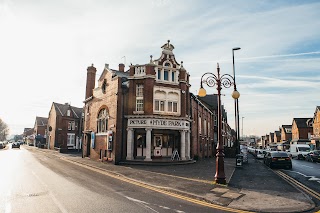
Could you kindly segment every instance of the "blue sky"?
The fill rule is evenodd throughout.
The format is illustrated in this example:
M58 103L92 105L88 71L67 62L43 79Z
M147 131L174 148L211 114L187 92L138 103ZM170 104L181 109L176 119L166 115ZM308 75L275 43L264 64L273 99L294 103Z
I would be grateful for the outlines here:
M242 94L239 100L240 118L244 116L243 135L262 135L277 130L280 125L291 124L293 117L312 117L316 107L319 103L320 69L320 2L316 1L191 1L165 0L109 1L82 1L70 0L64 1L0 0L0 65L1 69L0 86L1 93L0 116L9 126L13 134L22 133L24 127L32 127L36 116L47 116L53 101L61 103L68 102L75 106L82 107L85 93L86 69L92 62L101 74L106 62L113 68L117 68L119 63L143 64L149 62L149 55L159 58L162 46L169 38L175 47L174 51L177 61L184 61L184 66L190 74L192 92L197 93L201 75L206 72L216 72L216 63L220 64L221 72L232 74L232 47L242 47L235 54L235 60L238 90ZM228 113L230 126L234 126L234 107L230 89L222 89L222 100ZM213 88L206 88L208 93L216 93Z

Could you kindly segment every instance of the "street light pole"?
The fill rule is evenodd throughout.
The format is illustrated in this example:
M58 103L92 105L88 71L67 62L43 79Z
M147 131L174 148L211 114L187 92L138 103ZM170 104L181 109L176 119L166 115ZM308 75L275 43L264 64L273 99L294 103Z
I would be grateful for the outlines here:
M242 117L242 140L243 138L243 118L245 117Z
M239 140L240 136L239 119L239 114L238 99L235 99L235 124L236 140L236 144L235 142L236 148L236 154L240 154L240 145ZM240 47L236 47L232 49L233 67L233 78L235 83L234 84L234 91L237 91L236 84L235 70L234 55L234 51L242 49Z
M222 123L221 100L221 91L222 87L226 88L230 88L231 86L235 84L234 78L231 75L227 74L220 76L220 71L219 64L217 64L217 75L216 75L212 73L208 72L202 75L201 79L201 83L198 95L202 97L206 96L206 91L203 87L203 83L210 87L212 87L216 86L218 93L218 139L216 159L216 167L215 182L219 184L226 184L226 179L224 169L224 150L222 138ZM240 97L240 93L238 91L234 90L232 94L233 99L237 99Z

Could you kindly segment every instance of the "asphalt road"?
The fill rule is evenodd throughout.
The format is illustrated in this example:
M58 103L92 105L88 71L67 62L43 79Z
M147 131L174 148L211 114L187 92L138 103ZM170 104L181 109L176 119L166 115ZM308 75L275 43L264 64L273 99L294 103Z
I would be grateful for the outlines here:
M0 162L1 166L0 181L0 212L8 213L33 212L64 212L127 212L177 212L181 213L186 212L225 212L220 210L202 206L188 202L188 201L168 196L140 187L123 182L120 180L103 175L64 161L57 156L40 152L33 147L29 150L25 149L23 145L20 149L11 149L11 145L6 149L0 151Z
M293 166L292 170L281 170L285 173L313 190L317 192L320 192L320 163L314 163L303 160L292 159ZM320 200L313 199L317 204L317 206L320 206Z

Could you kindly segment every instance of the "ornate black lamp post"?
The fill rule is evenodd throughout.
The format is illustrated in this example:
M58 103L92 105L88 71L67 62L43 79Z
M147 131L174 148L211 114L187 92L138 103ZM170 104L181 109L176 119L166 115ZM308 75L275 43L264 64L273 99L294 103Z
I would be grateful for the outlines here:
M200 89L198 94L201 98L202 97L206 96L206 91L203 87L203 83L210 87L212 87L216 86L218 93L218 139L216 159L216 167L215 182L219 184L226 184L226 179L224 169L224 150L222 138L222 123L221 100L221 91L222 87L226 88L230 88L231 86L236 84L235 83L234 79L231 75L227 74L222 74L224 75L220 76L220 71L219 64L217 64L217 75L208 72L202 75L201 80L201 84ZM240 93L236 90L234 90L232 94L233 99L237 99L240 97Z

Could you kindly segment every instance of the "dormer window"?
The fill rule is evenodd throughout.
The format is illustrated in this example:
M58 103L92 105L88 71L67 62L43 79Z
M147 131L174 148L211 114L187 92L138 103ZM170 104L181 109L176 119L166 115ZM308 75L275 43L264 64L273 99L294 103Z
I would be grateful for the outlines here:
M67 116L69 116L70 118L71 114L71 112L68 108L67 112Z
M163 64L163 66L160 65L156 70L157 74L156 73L157 79L157 80L165 82L177 83L177 79L178 71L173 68L173 66L170 61L165 61Z

